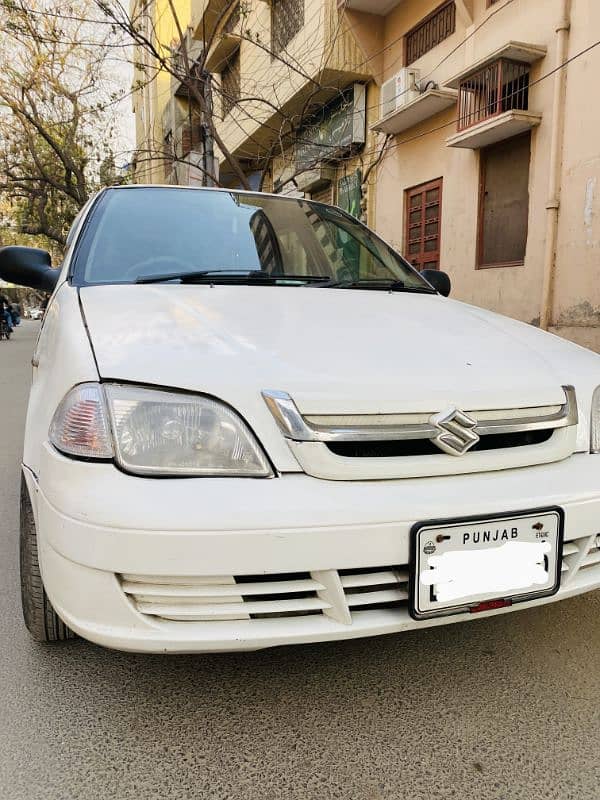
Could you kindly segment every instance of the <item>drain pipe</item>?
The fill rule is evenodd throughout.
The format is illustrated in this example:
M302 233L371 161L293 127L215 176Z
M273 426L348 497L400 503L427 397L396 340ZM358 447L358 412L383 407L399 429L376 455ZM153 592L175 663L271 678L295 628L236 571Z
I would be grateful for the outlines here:
M547 213L545 249L543 267L543 281L540 320L540 328L546 330L552 325L552 313L556 272L556 257L561 189L561 173L563 153L564 134L567 68L563 67L556 72L554 80L554 90L549 172L549 195L546 207ZM556 47L557 51L556 62L557 67L566 62L568 57L569 35L571 20L571 0L562 0L561 18L556 30L557 38Z

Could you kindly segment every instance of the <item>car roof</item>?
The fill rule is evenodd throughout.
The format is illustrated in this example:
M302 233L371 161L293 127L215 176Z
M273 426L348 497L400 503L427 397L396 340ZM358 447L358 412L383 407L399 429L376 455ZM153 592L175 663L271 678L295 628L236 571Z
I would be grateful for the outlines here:
M235 193L246 196L263 197L269 197L281 200L296 201L300 199L306 202L315 203L319 205L328 205L306 198L301 198L275 193L224 187L206 187L190 186L167 184L129 184L123 185L104 187L98 194L114 191L123 191L141 189L182 190L200 192Z

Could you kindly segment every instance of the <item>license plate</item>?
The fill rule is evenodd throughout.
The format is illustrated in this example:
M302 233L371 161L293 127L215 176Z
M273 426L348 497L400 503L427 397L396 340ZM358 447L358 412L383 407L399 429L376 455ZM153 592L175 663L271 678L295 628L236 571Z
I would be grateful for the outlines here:
M564 514L561 508L548 508L539 510L490 516L422 522L415 525L411 531L410 614L416 619L491 609L557 593L560 584Z

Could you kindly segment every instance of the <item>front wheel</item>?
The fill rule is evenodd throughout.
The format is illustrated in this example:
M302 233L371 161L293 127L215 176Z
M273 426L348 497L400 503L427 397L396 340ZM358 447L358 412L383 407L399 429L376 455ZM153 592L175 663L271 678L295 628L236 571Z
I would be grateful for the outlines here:
M68 628L55 612L46 594L39 567L36 527L33 511L26 482L22 475L21 480L20 513L20 570L22 606L25 625L34 639L39 642L55 642L76 638L76 634Z

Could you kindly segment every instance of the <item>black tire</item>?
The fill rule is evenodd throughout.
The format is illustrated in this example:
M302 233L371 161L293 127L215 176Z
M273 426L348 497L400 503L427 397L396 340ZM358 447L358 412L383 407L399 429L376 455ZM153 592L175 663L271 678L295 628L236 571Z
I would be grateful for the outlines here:
M68 628L55 612L46 594L39 567L36 529L33 511L26 482L22 475L21 480L20 511L20 570L22 606L25 625L36 642L56 642L76 638L76 634Z

